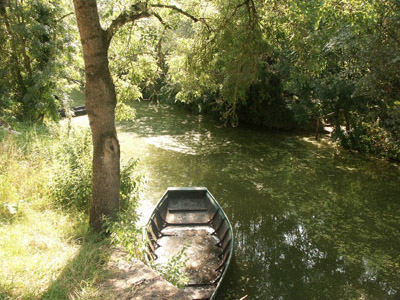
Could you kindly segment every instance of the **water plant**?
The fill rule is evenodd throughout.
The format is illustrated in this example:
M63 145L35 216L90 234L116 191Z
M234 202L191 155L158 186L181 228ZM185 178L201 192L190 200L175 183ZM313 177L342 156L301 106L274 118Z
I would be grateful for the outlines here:
M158 272L169 282L179 288L181 288L186 285L189 281L188 274L184 270L188 261L186 251L189 245L185 243L181 250L179 250L176 254L169 258L167 262L162 264L154 264L156 263L151 264L152 268Z

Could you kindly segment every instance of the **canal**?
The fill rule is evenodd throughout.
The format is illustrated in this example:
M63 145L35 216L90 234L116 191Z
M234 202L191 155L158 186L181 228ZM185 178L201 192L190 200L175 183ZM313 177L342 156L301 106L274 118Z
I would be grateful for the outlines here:
M400 168L387 162L350 153L336 148L327 141L316 143L311 136L279 132L270 132L251 127L225 128L203 116L189 114L181 108L152 104L144 101L135 105L137 112L136 121L119 124L118 129L123 162L132 157L140 158L140 170L145 173L146 181L142 194L140 211L144 222L168 186L204 186L208 188L224 209L231 221L235 235L234 259L217 296L218 300L260 299L265 300L353 300L375 300L400 299L399 262L400 236Z

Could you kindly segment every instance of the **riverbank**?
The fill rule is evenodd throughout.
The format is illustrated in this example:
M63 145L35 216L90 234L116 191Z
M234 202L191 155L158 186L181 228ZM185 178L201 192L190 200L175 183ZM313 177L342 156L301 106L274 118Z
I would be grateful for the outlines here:
M130 246L135 247L135 235L141 236L140 231L135 231L132 226L126 228L121 225L126 219L109 228L110 236L103 235L91 232L86 213L90 196L90 163L90 146L84 120L82 125L75 124L73 130L66 124L61 124L60 128L29 128L21 126L18 130L21 134L17 136L5 131L0 137L0 267L0 300L63 300L116 299L116 287L120 288L117 299L145 299L156 293L165 296L163 291L169 291L172 298L165 297L165 299L184 299L179 290L168 283L142 263L129 259L127 254L115 246L123 234L131 236ZM131 204L126 203L127 197L132 201L137 201L135 193L140 178L132 175L126 170L135 169L135 164L127 169L122 168L121 187L121 205L129 208ZM132 219L137 218L133 210L127 218Z
M19 135L3 132L0 137L0 293L0 299L69 299L72 295L77 299L85 299L86 295L94 295L93 287L102 275L102 263L107 257L103 250L107 243L101 237L90 232L84 211L80 211L75 204L86 202L84 190L79 193L72 188L86 187L84 159L78 154L84 140L73 135L68 138L59 132L58 128L28 127L17 123ZM74 163L81 171L75 174L69 163ZM74 179L79 179L80 184L76 185ZM73 147L76 152L67 152Z

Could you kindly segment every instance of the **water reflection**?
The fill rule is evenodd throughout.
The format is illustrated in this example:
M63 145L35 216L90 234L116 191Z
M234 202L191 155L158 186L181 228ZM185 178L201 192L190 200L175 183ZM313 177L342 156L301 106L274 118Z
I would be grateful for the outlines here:
M146 171L147 183L143 196L143 220L151 211L152 207L168 186L207 186L227 212L235 231L235 259L217 299L238 299L248 294L250 299L282 299L286 300L317 299L400 299L399 269L400 179L400 169L385 162L346 153L341 154L327 144L316 144L310 138L280 133L268 133L246 128L221 128L200 116L191 116L179 109L161 106L155 108L141 102L137 107L137 120L133 123L122 123L119 128L123 159L141 156L141 168Z

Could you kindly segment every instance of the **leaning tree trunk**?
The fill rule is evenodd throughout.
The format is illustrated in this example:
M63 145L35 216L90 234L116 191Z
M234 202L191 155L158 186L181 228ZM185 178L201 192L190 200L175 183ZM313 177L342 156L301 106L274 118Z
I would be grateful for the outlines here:
M119 206L120 164L120 150L115 125L115 116L116 98L115 87L113 83L109 69L107 56L109 41L107 40L106 31L101 28L96 2L95 0L74 0L74 4L83 50L85 69L86 86L85 87L86 105L92 133L93 145L93 171L92 194L89 213L91 227L98 231L102 229L103 220L103 216L112 217L117 213Z

